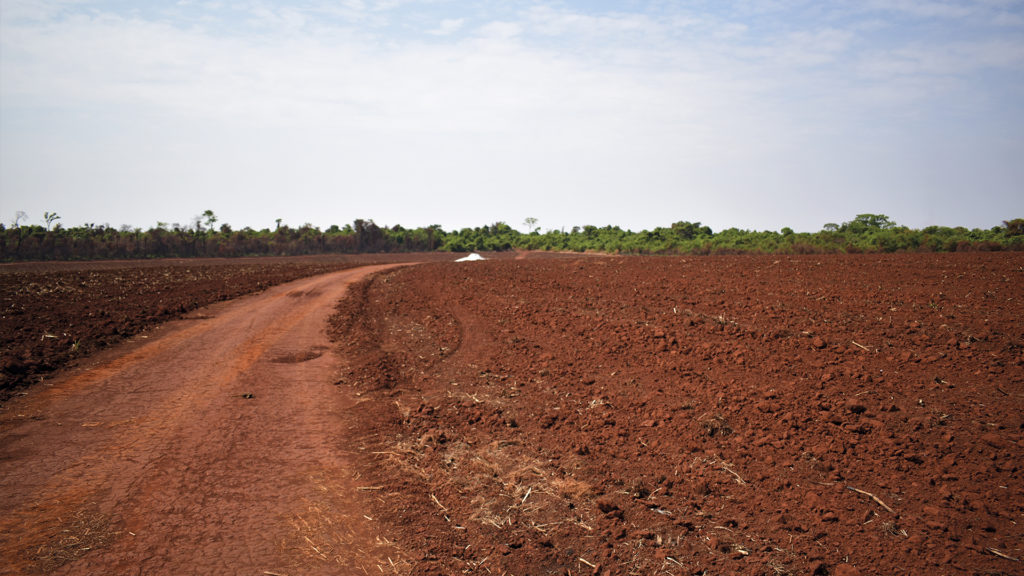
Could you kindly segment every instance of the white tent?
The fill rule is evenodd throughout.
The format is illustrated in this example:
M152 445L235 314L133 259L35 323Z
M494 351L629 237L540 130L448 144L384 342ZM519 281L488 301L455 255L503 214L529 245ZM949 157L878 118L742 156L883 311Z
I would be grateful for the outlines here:
M474 252L464 257L457 259L456 262L460 262L475 261L485 260L485 258L478 254Z

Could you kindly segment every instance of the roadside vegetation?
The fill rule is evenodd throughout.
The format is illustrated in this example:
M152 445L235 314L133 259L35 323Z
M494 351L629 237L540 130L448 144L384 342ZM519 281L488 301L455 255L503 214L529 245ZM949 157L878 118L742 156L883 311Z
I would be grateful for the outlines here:
M989 229L936 226L914 229L899 225L883 214L862 214L847 222L825 224L821 231L797 233L787 227L779 231L758 231L730 228L716 232L698 222L679 221L670 226L635 232L615 226L578 226L568 230L549 230L543 233L534 218L525 219L529 233L523 233L502 222L486 226L445 231L438 225L411 229L379 226L372 220L357 220L342 227L335 225L323 230L308 224L294 228L277 221L276 228L256 230L248 227L236 230L228 224L217 225L218 217L209 209L187 226L161 223L150 229L89 224L63 228L56 213L46 212L41 225L23 223L28 218L21 212L8 227L0 223L0 261L123 259L178 257L223 257L442 251L446 252L528 250L592 252L635 254L843 253L936 252L1024 250L1024 219L1016 218Z

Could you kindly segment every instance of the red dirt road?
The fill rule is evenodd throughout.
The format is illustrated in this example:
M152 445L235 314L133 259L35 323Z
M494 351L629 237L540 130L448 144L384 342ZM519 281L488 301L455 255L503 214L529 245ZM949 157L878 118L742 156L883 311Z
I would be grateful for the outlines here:
M359 574L378 571L375 559L388 557L387 542L358 503L360 483L351 465L347 431L353 426L350 396L334 386L339 364L325 333L326 319L351 282L389 266L370 266L291 282L257 295L209 307L107 352L3 405L0 415L0 573L113 574Z

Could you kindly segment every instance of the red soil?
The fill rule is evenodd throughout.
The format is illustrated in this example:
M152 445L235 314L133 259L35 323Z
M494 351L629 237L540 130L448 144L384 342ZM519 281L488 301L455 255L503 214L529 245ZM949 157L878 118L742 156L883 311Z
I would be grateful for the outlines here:
M305 279L185 314L173 306L167 317L182 317L53 373L0 406L0 573L277 574L801 574L1022 574L1024 515L1024 256L1017 254L669 258L567 257L499 261L424 264L387 271L346 288L364 269ZM168 294L191 301L190 285L146 275L164 264L72 264L120 271L72 282L79 271L64 268L48 282L0 281L22 291L4 306L24 305L21 317L0 324L5 349L63 328L40 321L56 302L70 328L160 320L150 314ZM191 261L180 265L209 275L208 293L227 298L241 276ZM337 350L328 354L324 328L339 297L331 328ZM257 283L276 274L270 266L251 271ZM0 275L42 273L9 266Z
M1021 574L1024 551L1024 257L1016 254L626 258L429 264L390 271L354 288L333 321L348 366L344 384L358 394L362 414L359 463L376 515L389 521L401 572L521 574Z
M388 543L377 537L379 524L363 514L347 440L356 412L348 395L337 393L338 356L328 353L327 319L349 284L379 266L321 275L272 288L261 294L208 307L190 319L169 323L82 362L81 367L64 371L0 406L0 574L283 574L364 574L388 554Z
M201 307L304 277L366 264L436 258L452 259L450 255L340 255L277 258L203 259L168 259L141 261L39 262L0 264L0 401L9 396L15 389L40 380L56 369L162 322L174 319Z

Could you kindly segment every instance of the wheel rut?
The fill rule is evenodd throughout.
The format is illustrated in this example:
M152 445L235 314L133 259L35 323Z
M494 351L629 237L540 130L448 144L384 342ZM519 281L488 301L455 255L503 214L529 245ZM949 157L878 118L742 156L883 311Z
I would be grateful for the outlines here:
M351 457L354 401L334 386L340 359L331 351L325 328L328 317L350 283L390 266L369 266L300 280L201 311L203 322L175 321L127 344L97 356L88 365L69 370L0 409L0 530L1 573L102 574L242 574L362 574L376 569L389 550L376 522L364 514Z

